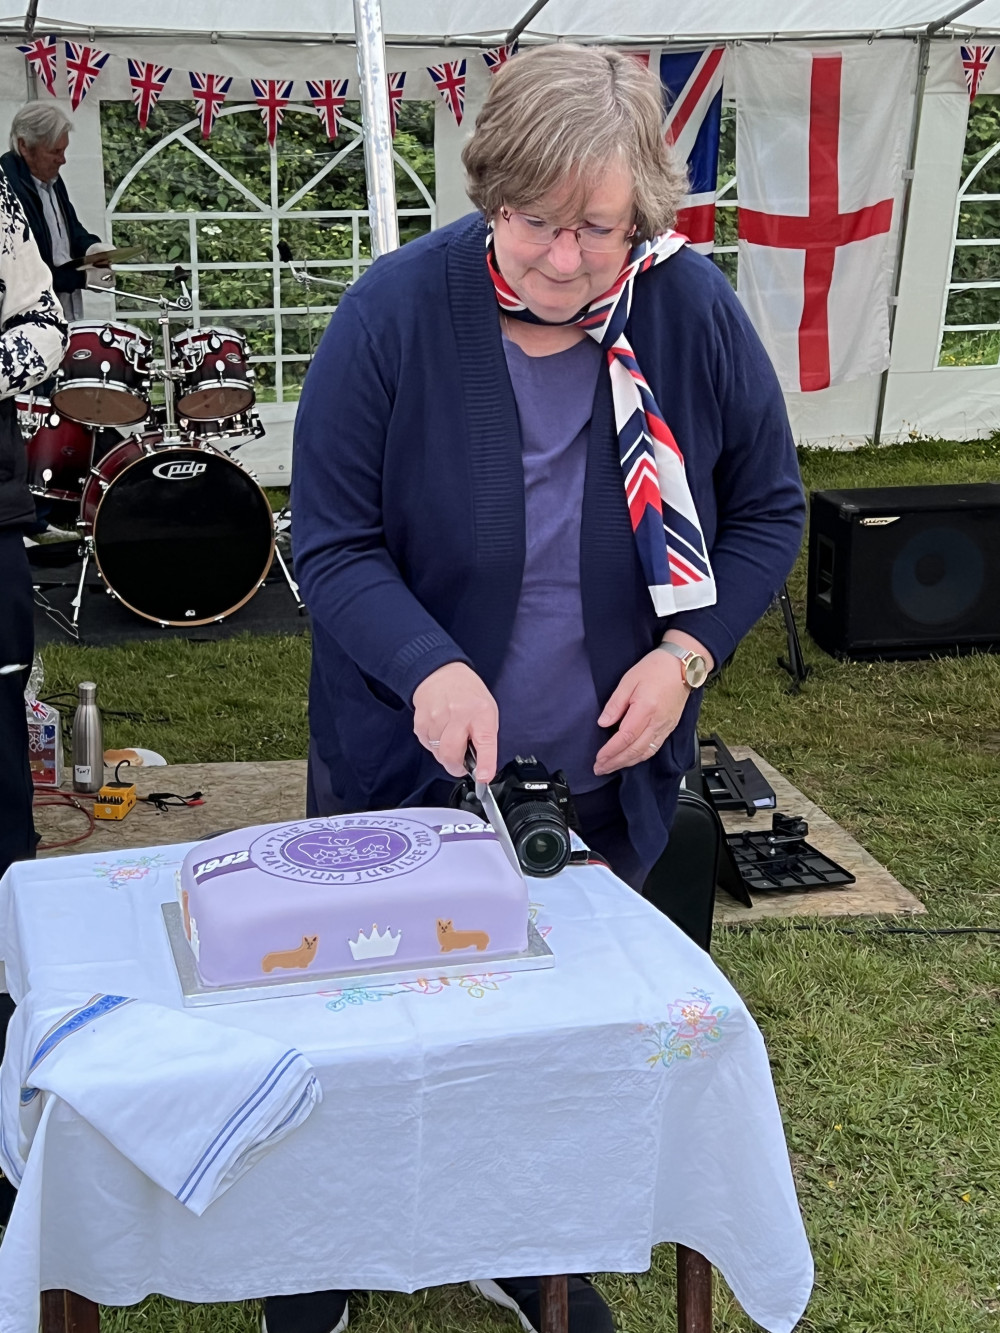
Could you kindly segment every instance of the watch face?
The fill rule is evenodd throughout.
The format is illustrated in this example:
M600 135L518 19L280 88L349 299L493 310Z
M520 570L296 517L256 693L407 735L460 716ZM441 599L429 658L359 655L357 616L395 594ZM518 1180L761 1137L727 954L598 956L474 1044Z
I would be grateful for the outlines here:
M692 688L699 688L706 680L708 673L705 659L699 654L692 654L686 662L684 671L686 683Z

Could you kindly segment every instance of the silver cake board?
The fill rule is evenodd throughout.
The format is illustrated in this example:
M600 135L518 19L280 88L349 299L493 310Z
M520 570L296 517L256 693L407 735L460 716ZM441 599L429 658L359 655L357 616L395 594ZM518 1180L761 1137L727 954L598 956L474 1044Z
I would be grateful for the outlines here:
M491 973L539 970L553 967L555 959L551 950L532 923L528 922L528 941L526 950L518 954L496 955L481 960L477 953L467 953L459 960L399 968L390 963L363 973L320 973L297 976L285 975L253 983L210 987L201 982L190 945L184 931L181 906L173 901L161 904L164 923L185 1006L209 1006L270 998L306 995L328 990L369 989L409 982L455 978Z

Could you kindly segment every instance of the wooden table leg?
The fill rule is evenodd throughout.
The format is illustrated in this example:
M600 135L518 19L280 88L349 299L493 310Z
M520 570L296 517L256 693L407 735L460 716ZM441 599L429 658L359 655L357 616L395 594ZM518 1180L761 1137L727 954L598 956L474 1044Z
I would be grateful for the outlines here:
M680 1244L676 1244L677 1279L677 1333L712 1333L712 1266L700 1253Z
M100 1313L98 1304L73 1292L64 1289L46 1290L41 1293L41 1333L100 1333Z
M565 1275L540 1277L540 1317L541 1327L538 1333L568 1333L568 1281Z

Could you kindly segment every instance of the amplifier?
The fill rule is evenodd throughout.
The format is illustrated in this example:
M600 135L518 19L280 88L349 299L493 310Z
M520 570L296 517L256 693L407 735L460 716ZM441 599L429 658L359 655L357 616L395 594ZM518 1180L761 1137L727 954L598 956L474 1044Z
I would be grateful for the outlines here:
M833 655L855 658L918 658L959 651L995 651L1000 645L1000 483L817 491L811 495L806 629L818 645Z

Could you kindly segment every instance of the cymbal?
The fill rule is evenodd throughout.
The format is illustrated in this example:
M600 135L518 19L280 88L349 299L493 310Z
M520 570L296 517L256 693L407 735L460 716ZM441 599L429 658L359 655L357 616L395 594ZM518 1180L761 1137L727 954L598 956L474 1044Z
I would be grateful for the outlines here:
M101 260L110 263L123 262L136 258L145 253L146 246L133 246L117 247L110 250L97 252L82 257L75 262L77 268L95 264L95 261Z

